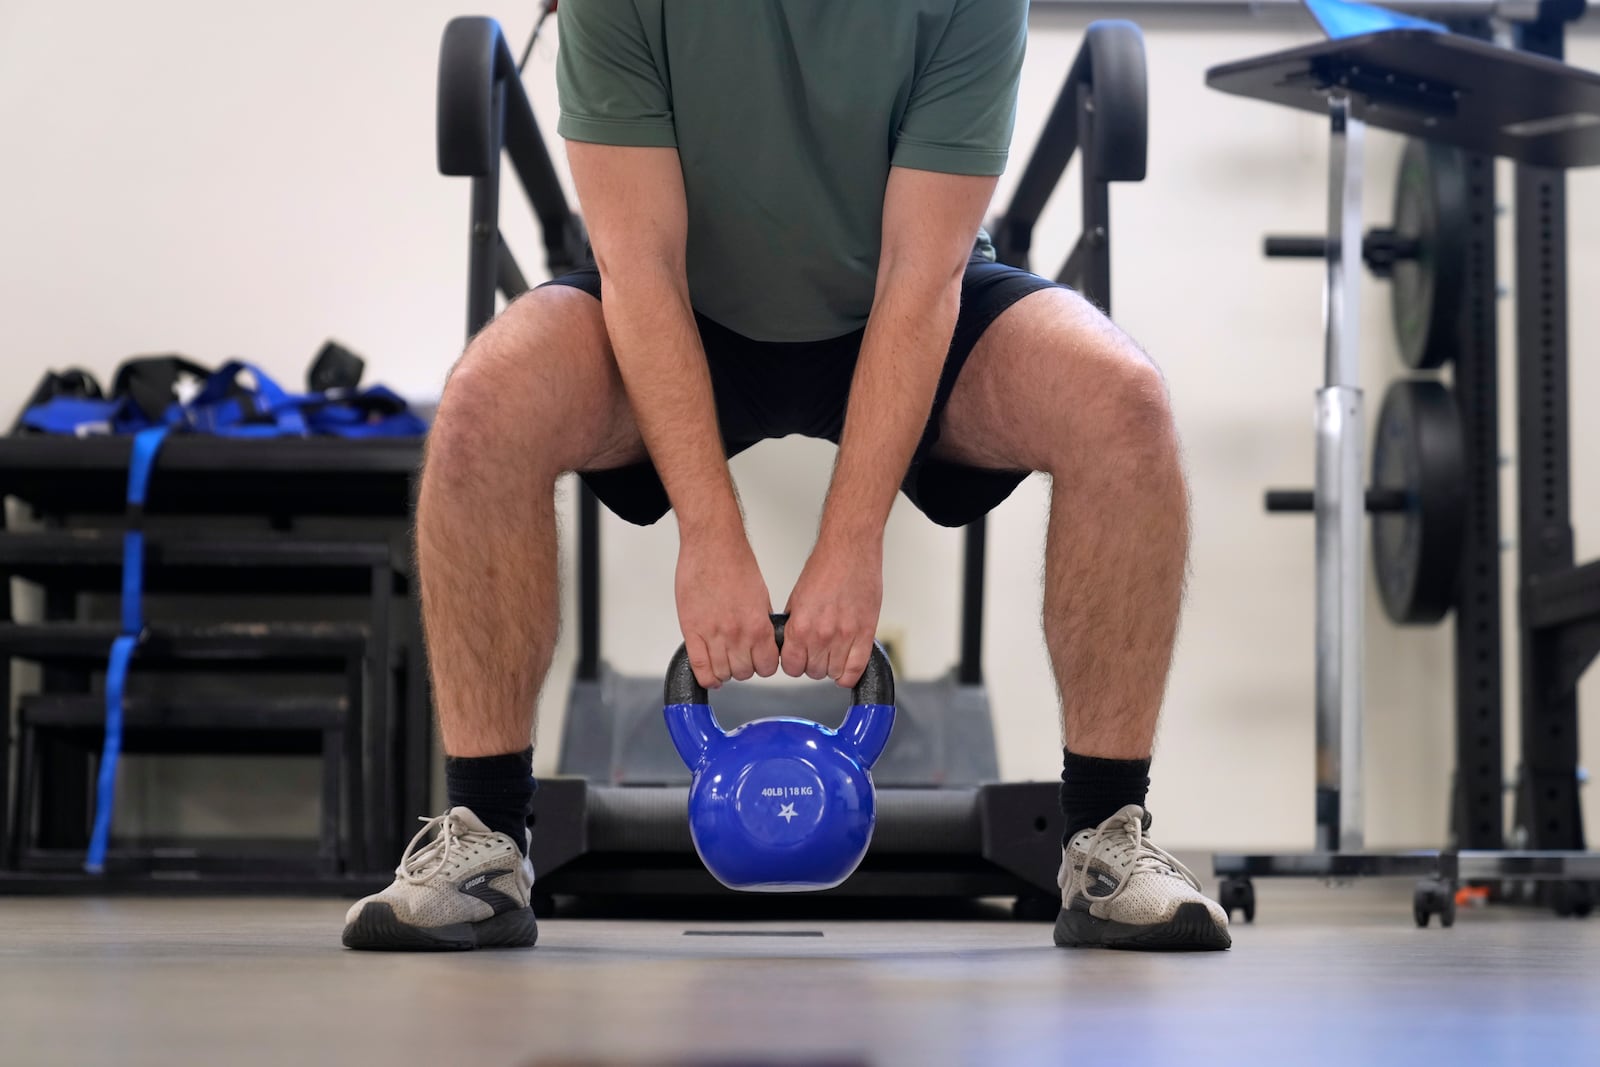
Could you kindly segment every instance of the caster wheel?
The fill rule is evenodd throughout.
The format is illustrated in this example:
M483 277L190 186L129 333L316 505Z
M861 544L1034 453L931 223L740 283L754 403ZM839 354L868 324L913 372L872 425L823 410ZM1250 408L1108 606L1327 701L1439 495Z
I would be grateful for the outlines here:
M1592 912L1594 907L1594 895L1589 884L1580 882L1557 882L1549 885L1547 898L1555 914L1562 917L1585 918Z
M1455 894L1449 885L1445 884L1442 889L1440 904L1438 911L1441 927L1448 928L1453 927L1457 914L1457 906Z
M1031 922L1053 922L1059 915L1062 907L1060 898L1042 893L1032 892L1019 895L1012 905L1012 917L1018 921Z
M1594 886L1590 883L1570 883L1573 891L1571 898L1571 913L1574 918L1587 918L1594 909L1595 903Z
M1413 897L1413 916L1418 928L1427 928L1433 915L1439 916L1441 928L1453 927L1457 914L1454 888L1452 883L1431 879L1417 881Z
M1229 876L1220 883L1218 891L1218 902L1231 921L1236 910L1241 913L1246 923L1253 923L1255 915L1256 905L1253 883L1247 878L1240 878Z

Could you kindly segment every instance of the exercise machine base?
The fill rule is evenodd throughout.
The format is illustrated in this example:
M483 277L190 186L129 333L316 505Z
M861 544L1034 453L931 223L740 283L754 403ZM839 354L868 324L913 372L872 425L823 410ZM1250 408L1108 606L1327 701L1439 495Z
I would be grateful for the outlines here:
M1062 818L1059 811L1057 782L991 783L968 789L878 789L878 819L871 848L859 868L839 887L815 893L761 895L763 909L781 912L789 901L800 912L823 900L846 912L851 900L953 901L995 897L1015 897L1017 917L1053 919L1060 904L1056 877L1061 857ZM686 787L600 787L583 779L554 777L541 780L531 820L539 910L589 901L638 915L658 914L691 903L748 902L753 895L729 890L715 881L699 860L689 833Z

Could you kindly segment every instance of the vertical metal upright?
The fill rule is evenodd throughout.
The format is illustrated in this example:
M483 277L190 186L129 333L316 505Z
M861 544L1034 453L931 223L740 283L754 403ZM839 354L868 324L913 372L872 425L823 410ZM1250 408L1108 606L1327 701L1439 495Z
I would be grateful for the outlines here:
M1458 347L1453 360L1452 385L1461 420L1465 462L1465 522L1453 613L1455 676L1455 770L1450 801L1450 844L1457 849L1504 849L1504 722L1501 563L1497 260L1495 159L1487 155L1462 153L1467 182L1468 225L1462 306L1458 310ZM1489 19L1478 17L1451 21L1453 31L1484 40L1494 40L1495 30Z
M1365 490L1363 398L1359 383L1359 276L1362 249L1361 208L1364 123L1352 116L1348 97L1339 93L1329 98L1330 135L1325 304L1325 384L1317 393L1315 494L1316 560L1316 637L1317 849L1325 851L1360 851L1364 845L1362 766L1364 551Z
M1570 572L1575 561L1570 505L1570 459L1565 172L1519 164L1515 168L1516 249L1519 577L1524 592L1542 577ZM1532 628L1525 608L1519 613L1521 761L1518 815L1528 849L1584 849L1584 837L1578 791L1578 708L1575 678L1563 669L1561 631ZM1564 58L1563 22L1543 20L1519 28L1521 49L1556 59Z
M956 672L958 682L963 685L977 685L983 682L982 659L982 639L984 603L986 548L986 517L981 516L964 527L963 571L959 655Z
M1109 183L1102 171L1096 148L1098 142L1095 128L1097 121L1092 85L1080 84L1077 90L1078 134L1081 146L1081 208L1082 234L1079 245L1057 280L1075 284L1085 299L1109 316L1111 309ZM1076 277L1069 276L1076 266Z
M495 314L501 240L498 223L500 188L500 146L503 142L506 90L503 80L493 84L489 122L494 150L484 171L473 176L471 184L471 208L469 238L469 263L467 335L469 339L485 327Z
M578 484L579 502L577 550L579 637L576 677L581 680L591 681L599 679L601 658L600 623L600 511L598 497L581 479Z
M1495 169L1492 157L1464 153L1468 193L1469 229L1466 235L1465 298L1459 312L1461 344L1454 357L1452 381L1460 415L1465 459L1465 524L1454 611L1456 740L1454 785L1450 811L1452 844L1457 848L1495 850L1504 847L1503 729L1498 350L1498 318L1496 300Z

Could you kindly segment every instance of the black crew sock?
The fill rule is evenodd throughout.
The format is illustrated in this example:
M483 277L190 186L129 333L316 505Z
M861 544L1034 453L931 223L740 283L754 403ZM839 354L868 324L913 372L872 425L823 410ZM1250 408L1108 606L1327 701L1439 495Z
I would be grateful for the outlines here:
M1150 759L1123 760L1081 756L1064 749L1064 766L1060 791L1060 805L1065 819L1064 844L1082 830L1095 827L1129 804L1144 805L1149 784Z
M532 751L530 747L520 752L484 757L446 757L445 764L448 803L451 807L462 806L469 808L492 831L507 834L525 853L527 848L527 819L530 813L536 784L531 772Z

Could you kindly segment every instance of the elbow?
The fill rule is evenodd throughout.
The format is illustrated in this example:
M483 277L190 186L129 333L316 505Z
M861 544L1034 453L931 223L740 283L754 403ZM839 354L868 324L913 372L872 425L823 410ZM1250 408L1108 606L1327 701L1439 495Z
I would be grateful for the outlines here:
M686 261L682 252L665 249L639 248L606 251L597 246L594 250L595 263L605 290L613 292L671 289L687 293Z
M595 248L595 269L600 270L600 284L611 307L640 302L651 304L674 299L688 305L688 270L682 255L668 251L628 250L620 254L606 254Z

